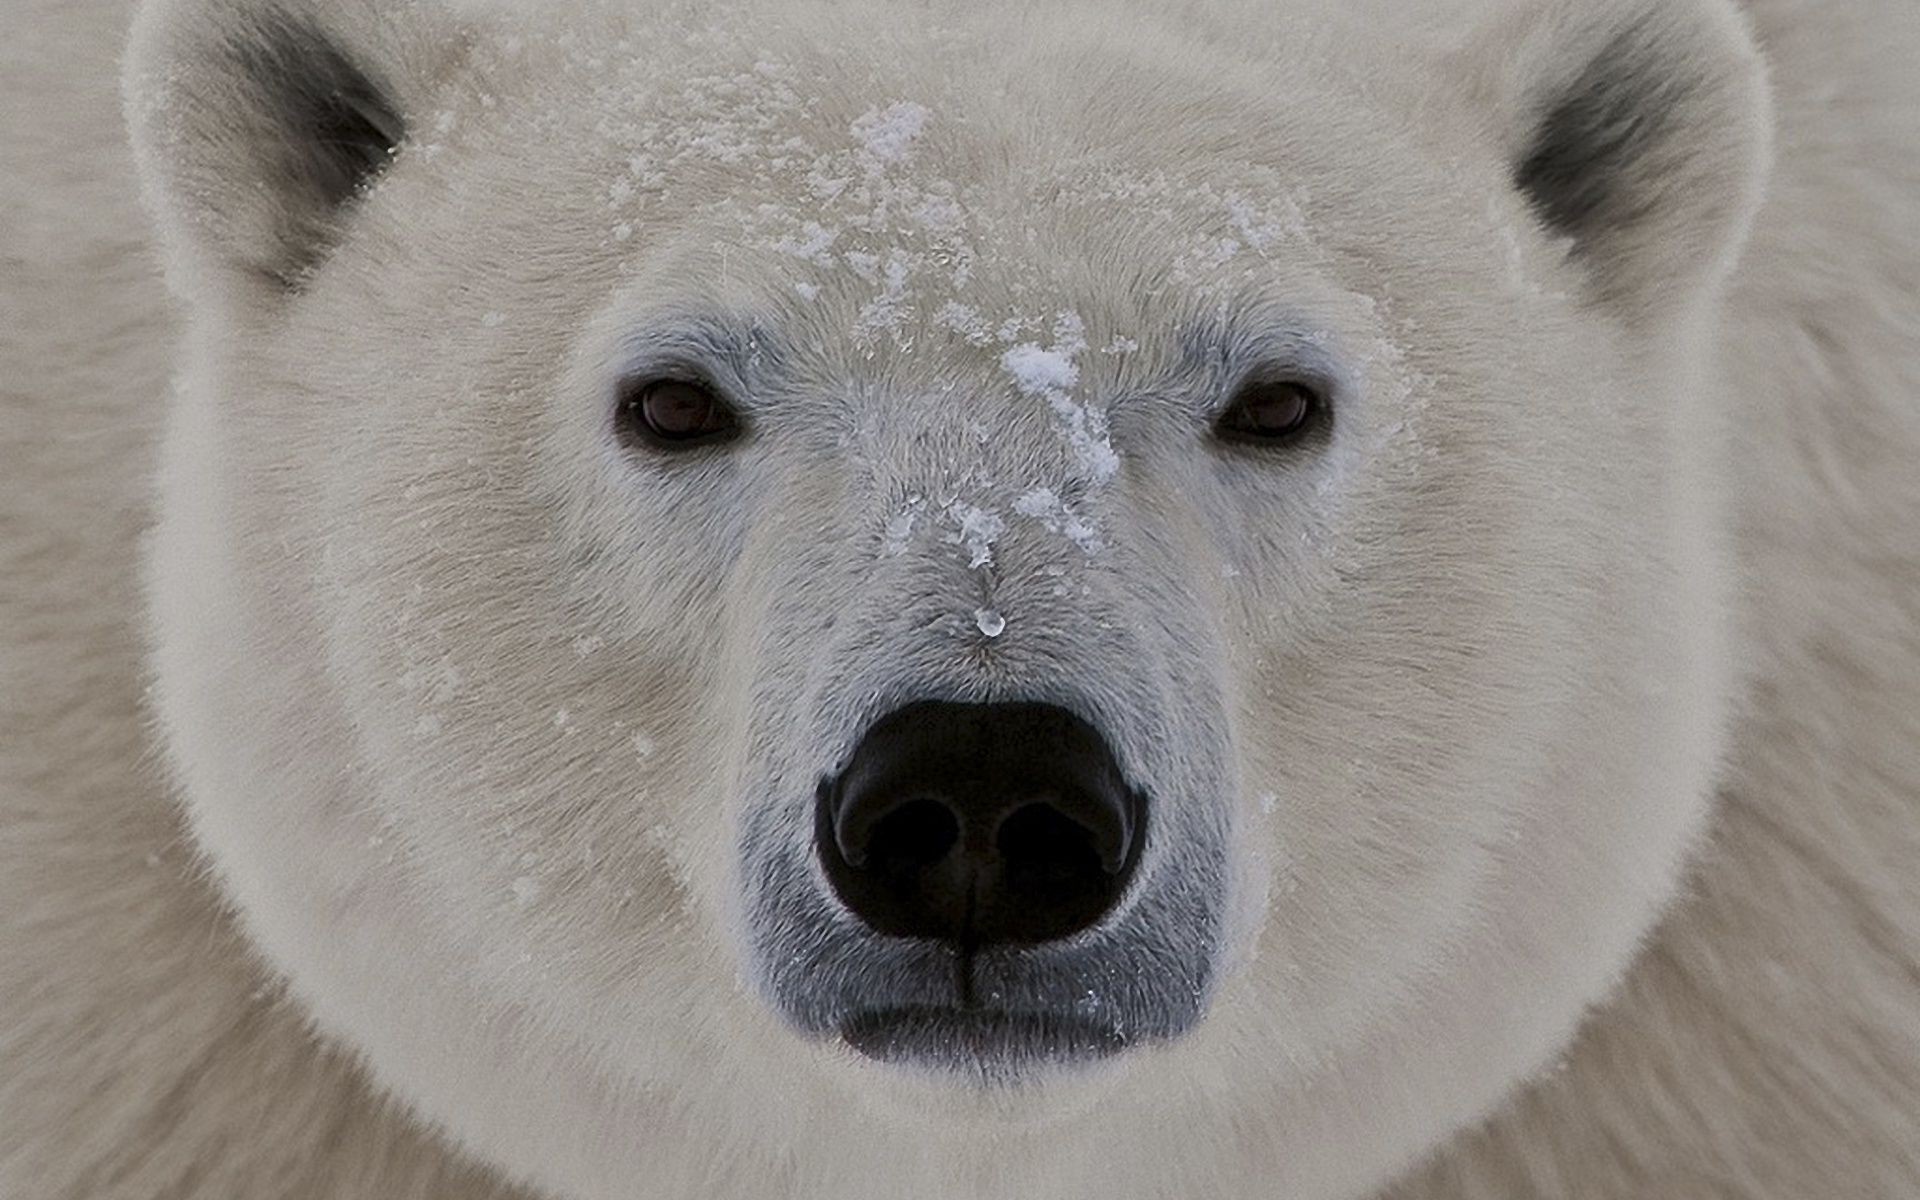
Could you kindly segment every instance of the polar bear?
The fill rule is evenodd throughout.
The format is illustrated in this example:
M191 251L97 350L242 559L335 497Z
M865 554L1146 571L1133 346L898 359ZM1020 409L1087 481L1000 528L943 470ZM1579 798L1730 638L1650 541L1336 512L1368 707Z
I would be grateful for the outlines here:
M1291 1197L1914 1197L1920 1186L1920 659L1920 15L1907 0L1492 0L1139 4L389 0L22 0L0 57L5 419L0 454L0 1193L10 1198Z

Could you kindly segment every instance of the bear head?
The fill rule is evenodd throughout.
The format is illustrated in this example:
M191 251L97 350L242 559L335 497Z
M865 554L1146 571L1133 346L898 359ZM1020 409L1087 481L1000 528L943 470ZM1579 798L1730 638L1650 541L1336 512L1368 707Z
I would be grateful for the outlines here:
M157 707L192 827L250 938L328 1034L361 1054L378 1080L481 1155L564 1195L957 1194L1329 1194L1373 1184L1547 1061L1617 974L1674 886L1719 754L1729 684L1712 327L1767 164L1765 91L1754 51L1729 3L1544 0L1389 18L1388 7L789 3L510 6L401 0L153 0L138 20L126 87L141 177L188 320L149 563Z

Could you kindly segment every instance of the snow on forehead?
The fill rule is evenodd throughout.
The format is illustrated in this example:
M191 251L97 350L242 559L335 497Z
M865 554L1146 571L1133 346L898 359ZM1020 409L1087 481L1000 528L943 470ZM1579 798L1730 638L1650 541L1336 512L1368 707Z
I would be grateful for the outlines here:
M1045 255L1035 253L1035 226L1073 205L1105 207L1137 231L1141 221L1170 225L1170 268L1189 285L1244 250L1248 264L1305 227L1300 206L1272 179L1221 191L1161 172L1142 173L1080 151L1063 128L1053 149L1001 147L984 156L966 140L994 136L996 122L956 109L971 98L941 97L902 79L895 94L870 81L864 107L834 107L847 89L821 87L818 68L796 64L727 32L710 29L688 35L695 47L718 53L691 55L677 76L657 76L602 121L599 133L616 143L621 170L606 184L613 228L644 228L649 207L673 220L691 203L735 230L715 237L768 250L790 262L787 284L802 301L859 302L848 332L860 346L910 349L917 330L942 329L982 345L1038 333L1074 303L1048 275ZM1021 295L1026 311L984 307L977 273L990 264L996 296ZM990 181L969 170L964 186L947 175L947 163L985 159L1001 164ZM727 68L697 66L713 57L734 60Z
M891 163L904 160L913 141L920 133L930 114L925 106L908 100L862 114L852 125L851 130L863 143L866 153L877 161Z
M669 84L666 95L650 94L640 115L608 117L599 132L615 144L620 167L606 185L612 223L641 224L656 204L668 215L691 199L705 213L735 227L718 238L770 250L794 263L788 282L801 298L851 291L865 298L851 332L859 341L902 340L909 321L922 313L928 290L964 288L975 253L966 207L952 182L917 162L919 142L938 118L930 105L908 96L880 100L848 119L834 120L817 96L802 92L807 73L777 59L759 56L743 69L690 73Z

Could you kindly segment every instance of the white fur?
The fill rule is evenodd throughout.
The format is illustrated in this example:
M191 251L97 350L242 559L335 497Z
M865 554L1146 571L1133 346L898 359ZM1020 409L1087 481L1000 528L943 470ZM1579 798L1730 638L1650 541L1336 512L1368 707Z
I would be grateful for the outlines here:
M140 15L127 73L128 155L115 90L125 6L26 0L0 61L0 1196L15 1197L715 1197L1912 1197L1920 1179L1920 238L1920 18L1907 0L1454 2L1406 18L1386 5L952 5L558 6L296 5L392 90L413 132L379 183L343 217L300 213L248 167L264 152L246 100L207 50L249 30L254 0L157 0ZM1125 765L1231 833L1231 905L1207 1017L1193 1033L1082 1073L989 1092L898 1073L787 1031L748 951L736 843L783 781L831 766L874 712L927 686L988 697L1070 690L1101 716ZM1539 102L1637 12L1654 10L1699 91L1648 218L1568 253L1529 218L1508 171ZM798 385L723 465L663 464L606 441L604 391L623 358L691 311L747 319ZM1183 330L1229 320L1257 334L1304 325L1354 379L1328 444L1288 458L1219 454L1175 399ZM325 235L330 251L294 293L260 269L291 238ZM1191 866L1169 838L1148 870Z

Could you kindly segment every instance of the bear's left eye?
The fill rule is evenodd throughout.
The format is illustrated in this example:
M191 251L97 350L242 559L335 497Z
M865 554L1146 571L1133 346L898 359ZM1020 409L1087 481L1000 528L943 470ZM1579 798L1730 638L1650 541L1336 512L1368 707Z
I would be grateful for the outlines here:
M617 418L623 438L655 448L676 450L730 439L740 431L736 414L712 386L698 380L682 378L642 378L625 381L620 388Z
M1230 441L1272 443L1288 440L1300 434L1313 424L1325 407L1323 395L1311 385L1292 380L1250 382L1242 385L1215 423L1216 434Z

